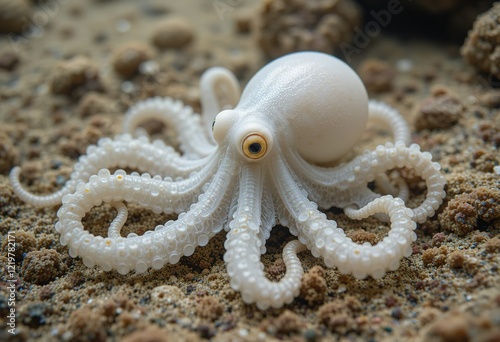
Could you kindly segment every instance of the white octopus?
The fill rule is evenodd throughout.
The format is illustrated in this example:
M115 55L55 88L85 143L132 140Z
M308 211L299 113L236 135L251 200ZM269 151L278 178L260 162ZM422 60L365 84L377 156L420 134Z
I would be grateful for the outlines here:
M388 271L397 269L402 258L412 254L412 242L416 240L416 224L433 215L445 196L445 181L438 163L432 162L430 152L420 152L419 145L408 146L410 136L407 124L397 111L380 102L369 101L364 85L352 69L337 58L317 52L301 52L282 57L265 66L251 79L241 95L235 77L225 68L211 68L203 75L200 83L203 116L196 115L191 108L169 98L152 98L136 104L126 115L123 135L101 139L96 146L88 146L87 155L81 156L70 179L61 190L51 195L39 196L27 192L19 183L20 167L13 168L10 178L15 193L23 200L39 207L62 204L55 227L60 234L61 245L68 245L71 257L80 256L87 267L97 265L105 271L116 270L122 275L134 270L139 273L177 263L182 256L191 256L197 246L205 246L212 237L223 229L228 230L224 256L232 289L241 292L244 303L256 303L258 308L278 307L291 302L299 292L303 268L296 254L308 248L315 257L322 257L327 267L337 267L341 273L351 273L357 278L381 278ZM317 207L324 208L341 207L349 218L359 220L373 215L390 220L390 233L376 245L354 243L333 220L329 220ZM266 252L265 243L277 223L287 227L298 239L288 243L282 253L287 272L280 281L274 282L266 278L259 256ZM178 217L139 236L133 233L123 238L120 232L127 218L127 209L124 202L135 203L156 213L177 213ZM354 148L367 124L369 120L387 124L393 135L394 140L357 156L348 163L332 164ZM404 205L409 193L406 183L399 176L394 187L386 173L394 168L410 168L426 182L427 196L417 208L411 209ZM160 120L176 129L182 154L160 141L149 142L147 137L132 138L142 123L151 119ZM95 236L83 228L82 219L91 209L105 202L110 203L119 212L109 228L107 237ZM127 173L121 169L111 174L108 168L134 168L144 173ZM385 195L379 194L368 188L372 181Z

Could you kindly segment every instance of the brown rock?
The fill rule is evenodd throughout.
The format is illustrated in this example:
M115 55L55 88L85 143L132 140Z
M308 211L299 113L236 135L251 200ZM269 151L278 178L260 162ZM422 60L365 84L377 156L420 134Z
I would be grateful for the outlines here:
M196 311L197 315L202 318L212 321L217 320L223 314L224 308L217 298L210 296L206 296L201 298L197 306Z
M0 55L0 69L2 69L8 71L12 71L18 66L19 62L19 58L17 54L13 52L5 52Z
M472 29L469 33L467 39L462 47L461 52L465 59L479 70L500 79L500 3L496 2L490 10L477 17Z
M360 66L358 71L359 75L363 81L368 90L374 92L383 92L388 91L392 89L392 82L396 74L395 71L391 65L383 61L375 59L368 59Z
M78 98L80 97L89 91L102 91L103 87L100 81L98 67L91 60L84 56L75 56L72 59L58 63L52 71L50 81L50 88L53 94L63 94Z
M443 213L438 216L439 221L443 229L450 231L460 236L464 236L478 228L480 224L493 224L500 219L500 190L493 188L479 187L470 193L458 195L449 202Z
M474 160L469 164L477 170L484 172L494 172L494 167L499 164L500 160L500 155L495 151L493 153L487 150L483 149L479 149L475 151L472 156Z
M24 259L21 274L24 280L39 285L47 284L63 274L67 271L67 267L64 263L60 254L56 250L50 249L41 249L43 250L29 252Z
M470 340L470 337L467 329L468 323L465 316L459 314L455 314L444 318L435 322L430 328L427 334L428 338L433 338L438 341L447 342L466 342Z
M239 33L245 34L250 32L252 28L252 21L255 16L254 11L253 11L249 9L246 8L239 10L234 13L234 18L236 30Z
M153 59L155 54L152 48L147 44L140 42L130 42L118 47L113 54L112 59L112 64L115 71L121 76L125 78L130 78L136 74L139 70L140 65L144 62Z
M293 312L289 310L284 310L278 317L269 319L262 322L261 329L273 335L291 335L300 332L305 326L305 322L298 315Z
M332 332L346 333L348 331L353 331L358 327L355 318L355 314L361 310L361 303L355 298L351 296L347 296L344 300L338 300L322 305L317 312L317 317L320 323L327 327Z
M438 248L432 248L425 250L422 254L422 259L424 266L426 266L433 265L438 267L444 265L446 262L447 257L448 253L448 248L447 250L446 246L442 246Z
M0 33L14 33L19 34L30 25L31 7L30 2L26 0L0 0Z
M326 296L327 290L327 284L324 278L324 269L320 266L315 266L302 277L301 284L300 293L300 297L306 300L310 305L314 303L322 302Z
M358 229L358 230L351 231L347 234L355 243L362 244L365 242L369 242L372 246L373 245L377 244L380 240L380 239L375 233L369 232L366 231L362 229Z
M72 337L71 340L81 342L85 341L102 342L106 341L107 337L106 326L106 317L99 312L89 307L85 306L72 312L66 325L66 329L70 332Z
M361 25L362 15L359 7L353 0L323 1L279 0L264 0L260 9L258 26L258 42L265 54L272 58L278 57L291 52L309 50L320 51L332 54L339 52L341 43L345 42L350 43L353 37L353 28Z
M115 112L115 108L113 100L103 95L94 92L90 92L83 97L78 104L76 111L80 117L88 117L97 114L107 114Z
M499 341L495 338L500 336L500 331L497 324L495 328L494 320L496 315L494 311L484 315L477 317L470 314L456 311L451 313L436 321L430 326L422 340L432 342L457 342L480 341L488 342L493 341Z
M415 125L418 130L429 129L442 129L450 127L457 123L462 114L464 108L458 98L451 94L445 89L434 89L433 96L429 97L421 102L419 111L415 121Z
M451 269L459 269L463 268L465 260L465 257L463 252L459 250L452 252L448 257L448 263Z
M500 237L497 236L488 240L485 245L485 251L492 254L492 253L496 253L500 252Z
M157 47L161 49L179 49L184 47L191 43L194 38L194 31L191 24L183 18L175 17L171 17L162 22L154 29L152 37L152 43Z

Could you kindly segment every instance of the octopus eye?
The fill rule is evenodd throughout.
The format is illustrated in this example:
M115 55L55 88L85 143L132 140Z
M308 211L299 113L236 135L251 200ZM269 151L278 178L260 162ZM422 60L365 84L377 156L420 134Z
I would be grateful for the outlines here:
M213 132L216 120L214 118L212 125L212 132Z
M250 134L243 140L242 149L245 156L251 159L259 159L263 157L266 153L267 149L267 143L264 137L258 134Z

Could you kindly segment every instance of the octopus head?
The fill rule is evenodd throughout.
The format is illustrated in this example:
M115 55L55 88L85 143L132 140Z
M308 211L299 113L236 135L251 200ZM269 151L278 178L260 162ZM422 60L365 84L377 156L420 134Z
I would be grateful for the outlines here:
M248 160L260 160L270 153L273 143L293 148L306 160L315 164L326 164L337 160L354 147L365 129L368 115L368 97L367 92L360 78L347 64L335 57L316 52L302 52L284 56L273 61L260 70L247 84L235 109L222 111L217 115L213 128L213 135L220 147L227 142L236 146L241 155Z

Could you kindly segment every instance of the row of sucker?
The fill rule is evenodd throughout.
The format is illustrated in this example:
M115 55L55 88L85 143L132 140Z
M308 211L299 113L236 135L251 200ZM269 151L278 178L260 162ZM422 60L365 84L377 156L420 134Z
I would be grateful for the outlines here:
M60 244L69 246L69 252L72 257L80 256L87 267L97 265L107 272L115 268L121 275L133 270L140 274L150 268L159 269L165 264L178 262L181 256L188 256L192 254L196 246L205 246L210 238L220 231L226 222L236 176L234 171L236 166L232 158L221 156L222 160L215 175L204 193L200 194L197 199L193 199L192 195L173 181L167 181L147 176L130 176L119 170L112 175L107 170L102 170L87 183L79 183L76 193L63 197L63 205L58 212L59 220L56 224L56 229L60 234ZM120 237L119 233L124 222L122 217L115 219L110 228L108 237L95 236L83 228L82 218L93 207L105 202L111 203L118 211L118 216L124 213L120 204L121 200L137 204L157 212L169 212L176 210L183 211L176 220L172 220L160 225L140 236L131 232L127 237Z
M322 168L308 164L295 153L287 154L290 165L300 176L300 181L306 185L315 201L322 204L329 203L328 207L344 207L340 204L348 202L350 198L343 198L339 195L342 191L361 185L367 185L379 175L395 168L410 168L425 181L427 189L426 198L419 206L413 209L415 222L424 222L427 217L433 216L445 197L444 188L446 184L445 178L441 175L439 162L432 162L432 155L427 152L421 152L419 145L413 144L408 147L401 141L394 144L389 142L384 145L378 145L374 151L367 151L350 162L333 168ZM403 197L406 191L403 186Z
M190 106L184 105L181 101L166 97L153 97L140 102L129 108L125 116L123 126L123 132L131 134L134 134L139 126L145 122L152 120L158 120L166 125L174 128L180 145L180 149L187 155L195 159L204 157L210 155L216 147L212 141L206 138L200 115L196 114Z
M260 259L261 252L260 248L262 243L258 236L261 219L261 205L263 181L263 173L260 165L243 165L240 182L240 194L238 202L238 209L233 219L230 223L230 228L225 245L226 251L224 258L226 262L231 285L234 290L241 292L243 301L248 304L255 303L259 309L264 310L270 307L278 308L285 304L291 303L293 299L300 292L300 280L303 274L303 269L296 255L306 247L296 240L287 244L283 251L283 258L286 268L286 272L283 278L277 282L273 282L266 278L264 272L264 266Z
M402 258L411 254L411 243L416 240L415 230L416 226L412 210L406 207L403 200L388 195L377 198L361 209L346 208L352 218L361 219L379 213L384 213L390 216L391 229L387 236L380 242L374 246L368 243L360 244L353 242L335 222L327 219L325 214L317 210L316 206L300 190L287 172L286 164L282 161L276 164L275 174L279 174L276 183L279 194L296 225L299 235L299 240L304 243L315 257L323 257L326 267L337 267L341 273L352 273L355 277L362 279L369 275L375 278L380 278L389 270L396 270Z
M134 169L163 177L185 178L200 170L213 159L214 155L202 159L190 160L182 157L171 147L165 145L160 139L150 143L146 136L134 140L129 134L117 135L114 139L106 138L100 139L97 145L88 146L86 155L81 156L75 166L70 178L60 190L52 194L46 195L38 195L28 192L21 184L19 178L21 171L20 167L13 168L10 174L10 180L14 191L20 199L37 207L46 207L60 204L64 195L74 192L78 183L86 182L102 168L129 168Z

